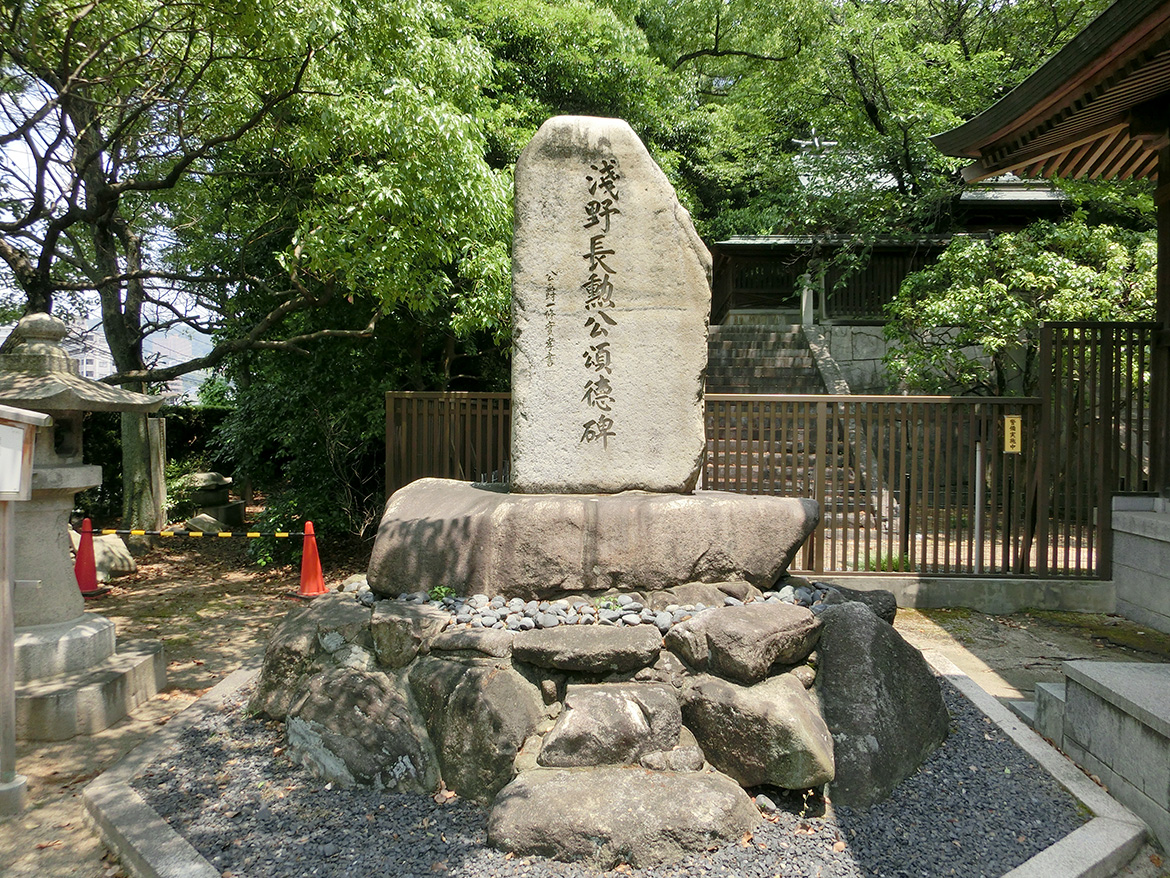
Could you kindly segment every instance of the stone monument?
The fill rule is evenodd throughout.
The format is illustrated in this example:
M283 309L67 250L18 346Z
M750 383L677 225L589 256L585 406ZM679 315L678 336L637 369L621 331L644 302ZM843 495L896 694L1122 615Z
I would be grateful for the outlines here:
M53 425L39 428L35 452L31 501L20 504L16 512L14 615L18 737L39 740L57 740L101 730L121 718L138 703L149 698L165 685L165 668L160 643L117 649L113 621L85 610L70 556L69 520L76 493L101 483L101 468L82 463L82 421L85 411L156 411L163 400L80 377L77 365L60 344L68 329L61 320L41 312L22 317L0 357L0 402L52 415Z
M688 493L696 486L706 449L703 394L710 306L711 258L666 178L627 123L620 120L562 116L547 121L520 156L515 169L515 235L513 247L513 427L511 489L519 493L611 493L627 490Z
M514 334L511 484L508 491L446 480L422 479L395 493L384 512L368 575L372 590L385 596L444 585L460 593L538 597L621 588L657 590L691 582L744 580L759 588L772 585L819 520L819 506L811 500L694 490L705 457L704 388L710 296L710 257L666 178L627 123L615 119L563 116L547 120L520 156L516 169L513 305Z
M252 710L286 722L290 757L331 782L432 793L438 785L490 807L486 840L509 853L589 861L601 868L654 865L743 838L762 818L746 789L762 784L803 791L844 779L837 801L865 806L887 794L946 735L947 719L937 684L921 657L866 605L836 591L835 615L795 604L797 589L780 585L790 559L820 519L815 501L694 490L705 453L703 396L710 260L669 186L629 127L619 120L559 117L544 124L517 164L514 268L513 459L511 489L426 478L400 489L387 503L368 571L368 593L324 595L286 620L270 639ZM851 661L868 673L849 674Z

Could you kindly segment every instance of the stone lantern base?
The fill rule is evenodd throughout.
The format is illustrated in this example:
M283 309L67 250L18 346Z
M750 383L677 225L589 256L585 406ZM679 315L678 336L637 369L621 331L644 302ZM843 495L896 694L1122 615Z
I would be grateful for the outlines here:
M15 647L16 704L16 737L23 740L64 740L80 734L91 734L105 729L157 694L166 684L166 665L161 642L123 643L115 646L114 622L97 614L85 613L73 621L25 627L16 630ZM18 587L36 583L17 583Z
M166 687L165 666L161 642L116 645L114 622L100 615L86 612L70 558L69 517L77 492L100 483L100 467L81 465L48 465L43 459L34 467L32 499L16 506L16 581L14 585L15 620L16 736L24 740L61 740L105 729Z
M162 398L133 393L81 377L77 364L60 344L69 330L61 320L43 312L22 317L0 357L0 401L53 416L52 423L38 428L29 500L16 504L13 541L16 710L16 737L28 740L61 740L98 731L113 724L165 686L165 665L161 643L116 646L114 623L99 615L86 613L70 555L69 518L78 492L101 483L101 468L83 463L82 424L85 411L151 412L160 408Z

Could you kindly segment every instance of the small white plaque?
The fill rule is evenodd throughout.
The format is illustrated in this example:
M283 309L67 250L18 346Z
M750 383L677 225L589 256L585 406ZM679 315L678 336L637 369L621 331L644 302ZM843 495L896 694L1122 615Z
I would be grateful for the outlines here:
M16 426L0 424L0 495L18 495L21 491L21 484L23 457L23 449L25 430Z

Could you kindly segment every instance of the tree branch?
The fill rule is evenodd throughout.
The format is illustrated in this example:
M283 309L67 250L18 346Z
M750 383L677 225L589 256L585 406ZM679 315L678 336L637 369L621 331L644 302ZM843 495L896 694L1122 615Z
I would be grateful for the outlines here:
M380 315L376 310L366 327L360 330L325 329L277 340L261 340L256 337L261 326L271 326L269 319L279 310L282 316L297 308L287 306L293 303L286 303L271 313L246 335L218 343L207 355L159 369L130 370L116 373L101 380L105 383L116 384L145 381L167 381L191 372L213 367L229 355L247 350L271 350L308 354L300 345L327 338L362 339L371 337ZM296 307L307 307L309 303L299 302Z
M677 59L672 66L672 70L676 70L689 61L702 57L740 57L752 60L774 63L781 63L793 60L803 48L799 40L797 46L792 54L784 56L775 56L742 50L722 49L715 47L698 50L684 54Z

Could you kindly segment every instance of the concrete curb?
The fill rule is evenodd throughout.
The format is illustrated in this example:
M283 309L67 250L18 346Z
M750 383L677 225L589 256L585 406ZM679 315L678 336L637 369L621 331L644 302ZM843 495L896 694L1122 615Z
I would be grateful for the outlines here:
M1147 828L1143 821L1111 797L1062 754L1052 747L995 698L983 690L941 653L925 650L924 656L937 673L944 676L1064 787L1082 805L1094 815L1092 820L1010 872L1003 878L1106 878L1113 875L1136 855L1146 840Z
M230 675L199 700L170 721L167 726L86 787L83 800L104 842L137 878L219 878L219 872L145 803L129 784L176 745L181 734L210 711L215 710L257 675L257 668L243 668ZM945 677L1094 815L1094 819L1002 877L1007 878L1108 878L1137 855L1148 834L1144 823L1087 778L1074 764L1048 744L941 654L928 650L923 654L936 672Z
M232 673L193 704L171 719L163 729L128 754L112 768L87 785L83 793L86 808L95 823L102 840L137 878L219 878L220 873L150 807L131 786L131 782L162 756L176 747L180 735L211 711L219 709L224 702L257 675L259 667L244 667Z
M964 607L988 614L1011 614L1028 609L1107 614L1115 612L1117 601L1116 585L1113 581L1036 579L1005 577L955 577L920 575L880 575L860 573L837 573L814 578L829 584L837 584L860 590L888 590L894 594L899 607L920 609Z

